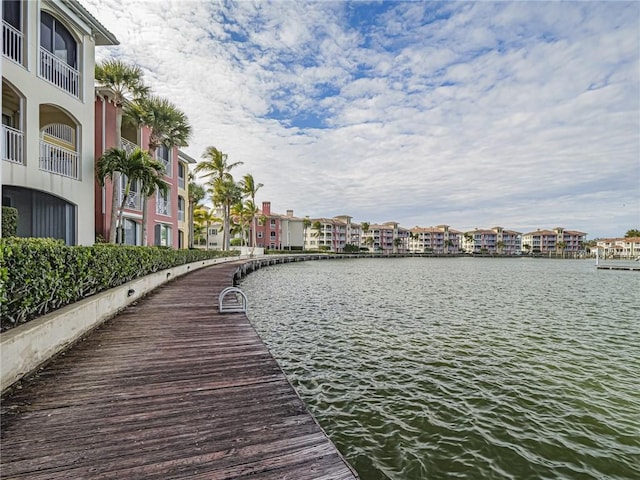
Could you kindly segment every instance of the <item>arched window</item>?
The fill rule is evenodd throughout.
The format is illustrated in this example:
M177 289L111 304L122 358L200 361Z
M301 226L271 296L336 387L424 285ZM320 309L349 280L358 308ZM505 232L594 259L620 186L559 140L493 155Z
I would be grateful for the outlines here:
M77 68L77 43L67 28L52 16L46 12L42 11L41 16L40 45L45 49L57 57L64 61L73 68Z

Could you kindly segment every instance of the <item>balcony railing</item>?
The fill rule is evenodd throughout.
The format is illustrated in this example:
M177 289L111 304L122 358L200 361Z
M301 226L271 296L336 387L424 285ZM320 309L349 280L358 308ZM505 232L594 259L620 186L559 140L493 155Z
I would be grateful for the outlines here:
M39 75L43 78L65 91L79 99L80 89L80 75L78 71L69 65L63 60L57 57L42 47L40 47Z
M23 61L23 34L7 22L3 21L3 55L21 65Z
M170 201L169 199L165 199L158 195L157 197L156 206L156 213L162 215L169 216L171 213L171 206Z
M122 149L126 151L129 155L133 150L140 147L138 145L126 139L121 137L121 141Z
M142 210L142 200L141 196L139 192L130 190L128 194L124 204L124 208L136 210ZM125 193L125 189L120 189L119 198L119 205L121 205L123 197Z
M178 210L178 221L184 222L185 220L185 211L183 210Z
M40 144L40 169L44 171L75 179L79 179L79 156L77 152L51 144L41 139Z
M24 165L24 136L23 132L8 126L3 125L3 132L5 143L5 148L3 154L3 160L19 164Z

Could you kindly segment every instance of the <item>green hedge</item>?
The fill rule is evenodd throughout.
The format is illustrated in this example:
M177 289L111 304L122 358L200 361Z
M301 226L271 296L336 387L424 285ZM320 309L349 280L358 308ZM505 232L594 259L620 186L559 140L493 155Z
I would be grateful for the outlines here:
M98 292L117 286L142 276L179 265L237 253L231 252L192 250L176 250L160 247L117 246L108 244L97 244L93 246L66 246L61 240L25 238L14 238L0 239L0 322L2 331Z
M2 237L6 238L15 236L17 232L18 213L17 209L10 207L6 207L2 206L2 222L1 226L2 232Z

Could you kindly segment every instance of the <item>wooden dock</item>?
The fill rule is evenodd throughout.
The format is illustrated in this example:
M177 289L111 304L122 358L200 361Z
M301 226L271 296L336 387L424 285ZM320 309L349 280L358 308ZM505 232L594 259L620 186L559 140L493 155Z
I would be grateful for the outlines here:
M226 263L196 271L167 284L106 323L2 398L0 477L4 479L54 480L59 479L233 479L352 480L358 478L312 417L243 313L218 314L217 301L220 290L231 285L239 263Z

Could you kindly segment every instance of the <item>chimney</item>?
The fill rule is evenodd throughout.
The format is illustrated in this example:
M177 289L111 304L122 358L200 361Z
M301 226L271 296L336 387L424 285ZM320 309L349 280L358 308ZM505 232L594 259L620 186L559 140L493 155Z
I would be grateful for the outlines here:
M289 217L293 217L293 210L290 209L286 211L286 216Z
M270 202L266 201L265 200L262 204L262 214L266 216L270 216L271 215L270 208Z

